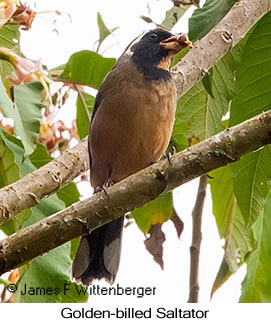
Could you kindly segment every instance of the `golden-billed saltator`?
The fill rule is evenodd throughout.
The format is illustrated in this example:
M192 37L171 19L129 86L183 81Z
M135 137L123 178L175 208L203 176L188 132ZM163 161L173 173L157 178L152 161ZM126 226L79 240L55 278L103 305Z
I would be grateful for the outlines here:
M90 180L95 192L121 180L159 160L168 146L174 122L176 103L176 88L169 71L172 58L182 49L190 45L185 34L175 35L163 29L155 29L141 35L128 46L102 84L96 97L89 133ZM105 278L110 283L114 282L119 265L123 222L123 216L81 237L80 244L73 263L72 274L74 278L87 286L95 279Z

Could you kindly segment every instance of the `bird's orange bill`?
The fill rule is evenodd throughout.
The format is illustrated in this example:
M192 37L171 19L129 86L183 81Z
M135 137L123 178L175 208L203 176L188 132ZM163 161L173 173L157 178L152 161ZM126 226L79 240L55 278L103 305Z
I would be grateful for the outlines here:
M172 36L165 40L159 43L168 50L174 52L175 55L177 53L184 48L188 47L192 47L192 42L189 41L186 34L179 34L181 35Z

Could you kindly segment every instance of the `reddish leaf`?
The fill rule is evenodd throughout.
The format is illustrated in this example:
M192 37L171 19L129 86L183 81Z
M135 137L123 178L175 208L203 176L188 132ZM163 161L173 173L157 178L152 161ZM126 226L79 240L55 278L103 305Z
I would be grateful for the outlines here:
M174 207L173 212L171 218L170 218L174 225L179 239L181 235L182 233L184 228L184 224L180 217L178 215Z
M157 223L157 224L151 226L149 233L150 235L144 242L146 249L152 254L154 261L156 261L160 266L163 270L164 263L163 262L163 244L166 239L165 240L165 235L161 229L162 224L161 223Z

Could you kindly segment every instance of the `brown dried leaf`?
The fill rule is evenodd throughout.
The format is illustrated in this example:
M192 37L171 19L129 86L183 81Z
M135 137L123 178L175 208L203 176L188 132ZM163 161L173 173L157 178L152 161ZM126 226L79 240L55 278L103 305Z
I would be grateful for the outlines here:
M162 269L164 268L163 257L163 244L166 239L165 240L165 235L161 229L162 225L161 223L157 223L157 224L151 226L149 233L150 235L144 242L146 249L150 252L153 257L154 261L155 261L159 264Z
M182 233L184 228L184 224L180 217L178 215L175 209L175 207L173 210L172 217L170 218L174 225L179 239Z

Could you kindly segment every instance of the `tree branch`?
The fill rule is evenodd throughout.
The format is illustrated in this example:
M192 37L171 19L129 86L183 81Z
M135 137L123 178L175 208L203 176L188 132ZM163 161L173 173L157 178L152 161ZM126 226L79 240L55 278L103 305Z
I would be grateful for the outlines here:
M238 160L243 155L271 142L271 110L240 124L228 129L189 148L172 156L169 162L167 158L129 177L107 189L107 194L102 191L85 200L74 204L70 207L21 230L0 242L0 274L22 265L32 259L72 239L90 231L121 216L125 213L143 205L161 194L169 191L199 176L206 174L212 170Z
M208 181L208 176L203 174L200 178L196 200L194 208L192 212L192 244L190 248L190 290L188 303L198 303L199 287L199 280L198 276L199 272L199 265L200 249L202 237L201 227L202 219L202 215Z
M89 168L89 160L87 150L87 139L84 139L76 146L70 150L65 152L59 157L35 171L27 175L18 181L5 187L0 190L0 224L8 220L21 211L27 208L29 208L37 204L40 200L57 191L60 187L65 185L84 172Z
M202 39L196 42L193 49L174 67L173 75L177 88L179 97L187 91L205 75L211 67L231 49L265 13L271 9L271 0L244 0L238 2L218 24L215 28L211 31ZM32 207L39 202L39 200L53 193L63 186L68 183L88 169L88 157L86 143L86 139L70 151L65 152L62 156L16 182L1 189L0 192L0 224L9 219L24 209Z

